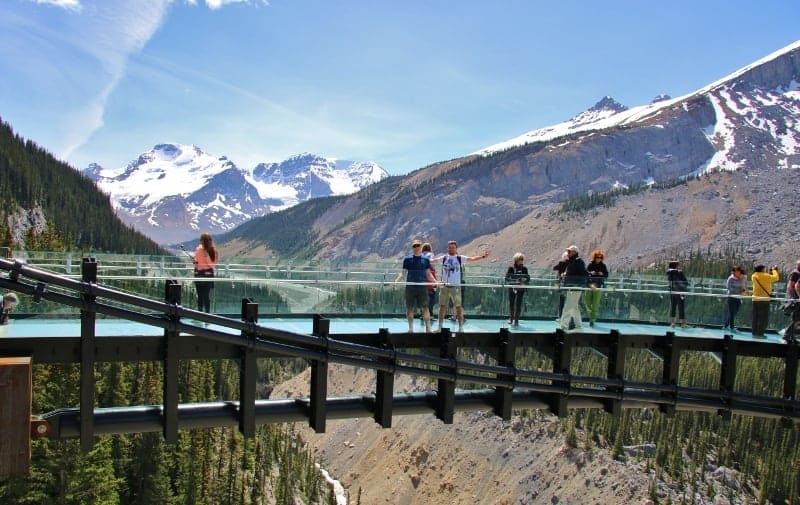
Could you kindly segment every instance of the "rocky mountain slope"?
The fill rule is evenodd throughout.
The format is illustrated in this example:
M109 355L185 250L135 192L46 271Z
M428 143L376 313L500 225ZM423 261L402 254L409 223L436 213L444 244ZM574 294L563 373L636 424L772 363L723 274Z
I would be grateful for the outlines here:
M383 429L371 419L328 421L325 434L315 434L307 425L298 423L296 427L321 460L322 466L345 487L353 505L360 495L361 504L426 505L570 505L653 504L653 496L661 503L680 503L688 491L678 483L661 481L636 457L650 447L626 447L627 461L613 460L608 449L569 446L561 433L560 422L556 417L540 413L516 414L507 422L487 412L456 413L453 424L445 425L431 414L394 417L391 429ZM721 490L734 485L738 494L750 503L757 502L736 471L722 467L708 467L704 481L705 488L694 495L695 503L726 505L730 503ZM335 364L329 369L328 388L331 395L357 394L374 387L375 375L373 371ZM273 389L272 398L308 396L309 370ZM397 393L432 389L432 385L421 379L398 375L394 384Z
M294 252L300 255L349 260L394 258L406 251L410 237L431 241L440 252L447 240L458 240L463 253L490 247L496 257L507 258L519 249L545 265L557 257L564 246L574 242L584 249L600 246L621 261L651 263L651 257L690 247L722 247L733 241L754 248L754 253L796 254L787 235L770 231L785 226L778 218L800 166L800 43L796 43L689 95L626 109L607 97L587 113L565 123L537 131L459 159L432 165L400 178L390 178L332 204L324 214L307 222L293 221L292 225L315 231L314 245ZM617 198L612 206L601 206L578 215L560 213L563 202L625 188L649 186L654 189ZM256 242L233 231L225 237L226 254L272 254L270 238ZM673 185L684 179L687 185Z
M249 170L240 168L226 157L215 157L194 146L161 143L120 169L107 169L93 163L83 171L110 197L121 219L143 233L164 244L172 244L194 238L203 230L217 234L227 231L252 218L290 207L312 198L353 193L389 175L375 163L332 160L309 154L299 155L279 163L262 163Z

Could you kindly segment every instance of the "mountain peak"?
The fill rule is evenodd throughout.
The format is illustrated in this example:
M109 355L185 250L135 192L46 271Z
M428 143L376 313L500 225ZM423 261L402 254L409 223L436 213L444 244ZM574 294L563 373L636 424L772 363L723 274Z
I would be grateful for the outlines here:
M626 107L618 102L610 96L607 95L601 99L593 106L586 111L588 112L609 111L616 112L620 112L628 109Z

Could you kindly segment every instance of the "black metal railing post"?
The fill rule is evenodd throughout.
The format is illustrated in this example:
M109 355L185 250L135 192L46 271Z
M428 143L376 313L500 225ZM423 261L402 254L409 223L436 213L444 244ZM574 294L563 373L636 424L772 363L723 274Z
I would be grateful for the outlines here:
M436 413L436 417L446 424L452 424L454 415L455 405L455 380L450 380L443 378L438 378L438 387ZM442 328L440 335L440 357L451 360L455 363L455 359L457 355L457 348L456 335L452 334L448 328ZM439 367L439 371L451 375L455 378L457 371L454 365L443 365Z
M250 438L254 437L256 432L255 411L257 376L257 368L256 355L254 350L256 335L254 331L242 330L242 338L251 344L241 349L239 394L239 429L243 436ZM242 321L255 325L258 321L258 304L249 298L242 298L241 317Z
M165 443L173 445L178 443L178 427L179 423L178 414L179 402L178 398L179 382L179 358L180 354L178 325L180 321L180 314L179 309L182 297L181 286L177 280L171 279L165 282L165 301L168 305L165 316L171 323L164 331L164 336L162 354L163 358L163 399L162 426Z
M90 290L81 295L83 306L80 313L81 323L81 356L80 379L80 410L81 414L80 429L80 440L81 450L85 453L92 449L94 442L94 415L95 391L94 361L96 329L96 313L93 309L96 298ZM84 257L82 261L82 281L95 286L97 282L97 264L95 258Z
M497 362L498 366L515 367L515 357L516 343L513 334L506 328L501 328L498 337L498 349ZM497 387L495 390L495 400L494 413L504 420L510 420L512 409L513 387ZM498 374L497 379L507 381L513 383L515 378L514 374Z
M310 426L317 433L324 433L326 428L326 406L328 365L327 361L319 360L311 360L311 367L310 401L309 410L309 422ZM313 335L321 339L326 357L328 352L327 340L329 336L330 326L330 320L316 313L313 320Z
M730 396L734 389L737 361L737 354L738 346L732 335L725 334L723 338L723 344L721 357L720 378L720 392L722 393L721 400L726 407L717 411L720 416L725 420L730 420L732 403Z
M610 338L607 368L607 378L619 380L622 384L624 380L626 353L626 346L622 336L618 330L612 329L610 333ZM609 385L605 389L620 396L613 399L608 399L604 401L604 410L614 416L619 416L622 409L622 403L621 399L624 391L624 386Z
M555 332L552 360L553 366L553 372L569 376L573 345L573 341L565 331L558 327ZM558 417L566 417L568 412L568 406L569 393L555 394L550 404L551 412ZM565 380L554 380L552 385L556 386L565 387L568 392L571 385L569 379Z
M663 357L662 384L674 387L677 391L677 386L679 371L681 349L675 342L675 333L670 331L665 334L662 340ZM661 396L669 399L669 403L662 403L658 405L661 412L668 416L673 416L676 410L675 405L677 398L677 394L673 392L668 392L664 391Z
M392 404L394 388L394 371L377 370L376 375L376 391L374 419L382 428L390 428L392 425ZM379 328L379 346L383 349L394 349L389 333L388 328ZM394 359L390 358L384 358L379 361L389 364L393 367L396 364Z

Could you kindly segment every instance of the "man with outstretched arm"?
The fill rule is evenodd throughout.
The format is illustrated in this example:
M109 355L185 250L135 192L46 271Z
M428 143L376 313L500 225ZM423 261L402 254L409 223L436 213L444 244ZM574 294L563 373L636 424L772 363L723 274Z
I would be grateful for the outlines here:
M464 316L462 305L461 288L461 265L466 262L476 261L489 257L489 251L485 251L479 255L473 256L459 255L457 249L457 242L452 240L447 243L447 254L434 258L433 262L440 262L442 266L442 272L440 279L442 286L440 291L439 302L438 326L440 331L442 327L448 304L452 300L455 309L459 332L463 332Z

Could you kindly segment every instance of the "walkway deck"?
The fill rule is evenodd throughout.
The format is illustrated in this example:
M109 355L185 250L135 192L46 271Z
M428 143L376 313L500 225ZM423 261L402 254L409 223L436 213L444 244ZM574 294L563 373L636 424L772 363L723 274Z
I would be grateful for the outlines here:
M680 337L696 337L701 338L718 337L722 340L727 331L711 327L671 327L667 324L616 321L606 322L600 321L592 328L585 322L583 326L582 333L607 333L613 329L627 335L662 335L669 331ZM0 335L11 337L75 337L81 334L80 319L57 319L32 317L16 320L1 330ZM381 328L386 328L392 334L407 333L407 319L400 317L330 317L330 334L375 334ZM559 325L555 320L522 320L518 328L510 328L505 320L488 318L468 318L464 326L464 333L494 333L505 327L513 333L553 333ZM96 336L105 337L121 335L132 336L136 335L151 336L163 335L163 330L157 327L131 321L114 319L97 319L96 324ZM291 317L259 318L259 326L303 334L312 334L313 317ZM784 343L778 333L768 333L765 338L753 338L748 331L738 331L731 336L737 341ZM239 334L236 330L212 324L204 327L226 333ZM414 333L424 333L424 325L418 318L414 324ZM458 324L445 319L444 327L455 333ZM184 319L185 324L193 324L192 320ZM434 333L438 329L434 322Z

